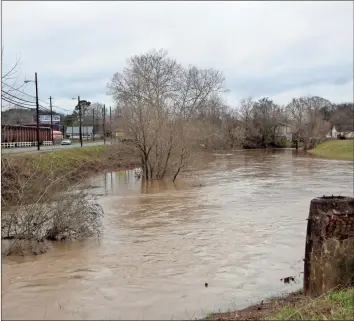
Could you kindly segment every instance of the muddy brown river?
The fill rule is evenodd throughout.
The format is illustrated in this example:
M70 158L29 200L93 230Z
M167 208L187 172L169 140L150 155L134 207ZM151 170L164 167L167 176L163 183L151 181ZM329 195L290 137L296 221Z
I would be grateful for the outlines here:
M353 195L353 162L317 159L289 150L269 151L238 151L231 154L214 154L205 157L198 170L193 171L175 185L159 182L144 187L131 171L101 174L91 180L92 187L91 192L96 195L105 212L102 235L99 240L95 239L57 244L47 253L36 257L14 258L4 258L2 266L2 319L80 319L113 320L125 319L156 320L201 318L209 312L241 308L261 299L301 287L302 277L306 220L311 199L324 194ZM288 276L296 276L297 283L289 285L283 284L280 279Z

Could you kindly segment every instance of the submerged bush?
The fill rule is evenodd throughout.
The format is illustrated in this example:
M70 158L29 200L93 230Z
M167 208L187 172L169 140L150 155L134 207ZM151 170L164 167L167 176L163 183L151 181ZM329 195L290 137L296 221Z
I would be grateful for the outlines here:
M10 254L21 242L22 247L27 247L29 243L24 241L37 242L43 242L46 240L54 240L77 239L96 235L99 236L101 228L101 218L103 215L103 211L100 205L96 204L93 199L90 199L84 191L77 192L73 190L69 192L61 195L61 199L51 203L35 203L18 207L8 208L7 211L2 213L2 239L8 239L15 240L10 248L5 251ZM22 251L13 251L17 253Z

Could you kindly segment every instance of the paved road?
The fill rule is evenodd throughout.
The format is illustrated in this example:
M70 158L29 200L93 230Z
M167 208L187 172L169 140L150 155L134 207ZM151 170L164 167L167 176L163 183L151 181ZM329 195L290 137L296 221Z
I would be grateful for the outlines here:
M26 147L24 148L9 148L7 149L3 148L1 149L1 153L21 153L37 151L37 147ZM80 144L76 144L68 145L63 145L45 146L41 146L41 151L47 151L63 149L71 148L80 147ZM98 142L87 142L83 141L83 147L102 145L104 144L102 141Z

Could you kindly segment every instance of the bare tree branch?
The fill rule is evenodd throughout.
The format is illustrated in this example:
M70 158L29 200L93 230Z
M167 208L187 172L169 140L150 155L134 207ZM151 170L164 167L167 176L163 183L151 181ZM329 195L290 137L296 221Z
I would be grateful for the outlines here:
M176 178L187 162L189 154L187 150L192 146L191 141L195 141L195 137L188 137L190 133L189 127L191 121L196 121L201 114L211 114L211 99L217 100L217 94L224 91L224 79L221 73L212 69L200 70L195 67L184 68L173 59L168 57L165 50L150 52L130 58L127 67L120 73L114 74L111 81L108 85L109 93L115 101L123 120L125 131L134 142L140 151L143 165L144 179L162 179L168 174ZM214 117L218 117L214 107Z

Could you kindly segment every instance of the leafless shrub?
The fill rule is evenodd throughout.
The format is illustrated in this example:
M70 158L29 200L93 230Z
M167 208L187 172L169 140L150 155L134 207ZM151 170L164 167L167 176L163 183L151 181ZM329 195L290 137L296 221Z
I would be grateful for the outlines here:
M2 255L5 256L16 256L37 255L42 254L48 251L49 246L48 242L43 241L29 240L21 240L15 239L17 240L9 240L7 244L3 244L2 251ZM5 243L5 241L2 242Z
M57 192L70 186L70 176L74 174L77 170L77 168L63 172L56 167L54 162L46 164L47 165L44 170L41 166L41 162L26 162L25 157L24 159L7 156L2 156L2 163L1 172L2 180L1 184L2 190L2 209L6 208L7 206L15 204L19 206L30 203L51 200L55 198L58 194Z
M44 240L52 240L75 239L97 235L100 231L100 219L103 213L99 205L95 204L94 200L89 198L82 184L87 175L95 170L95 163L83 163L79 161L72 163L70 167L61 166L54 160L47 159L43 161L40 157L35 161L20 157L13 156L2 158L2 213L1 217L2 225L2 239L12 240L12 244L5 254L39 253L45 248Z
M6 239L15 240L11 248L7 249L7 253L15 252L14 248L21 248L21 245L28 245L28 242L42 242L49 240L79 239L96 235L99 236L101 225L101 218L103 214L102 208L91 199L88 198L87 194L83 191L70 190L66 193L61 195L61 199L50 203L36 203L23 206L15 206L7 209L7 211L2 213L2 239Z

